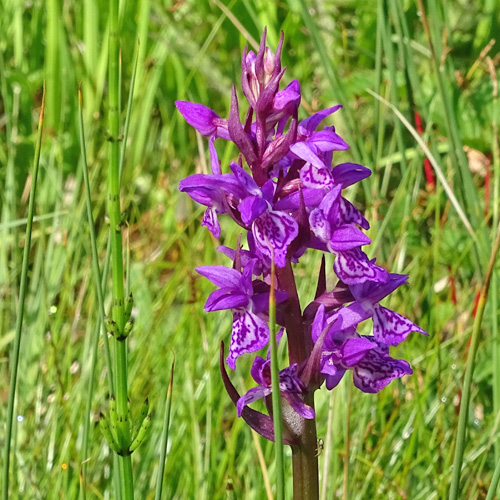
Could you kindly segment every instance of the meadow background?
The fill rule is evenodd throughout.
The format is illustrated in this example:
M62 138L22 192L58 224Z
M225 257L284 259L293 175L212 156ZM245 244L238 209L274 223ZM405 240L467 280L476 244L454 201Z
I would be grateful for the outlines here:
M303 106L308 113L341 102L345 107L330 120L352 148L336 155L336 162L355 161L370 167L374 174L348 195L371 221L369 254L390 271L409 274L410 285L394 294L390 306L430 332L429 338L415 335L392 351L395 356L410 360L415 373L373 396L354 390L348 376L333 393L317 392L318 435L325 442L320 458L322 498L438 500L447 496L457 428L459 406L477 293L485 274L499 213L500 177L497 86L499 54L499 1L382 0L374 1L299 0L121 1L122 97L124 123L138 38L140 45L123 171L122 206L129 226L125 231L128 279L135 298L135 327L129 342L129 395L134 409L148 396L155 412L150 438L132 456L137 499L154 499L165 400L173 353L176 359L168 453L164 482L164 499L267 499L274 468L272 445L249 431L223 389L218 366L219 341L228 341L232 321L228 312L205 314L202 306L213 287L193 271L196 265L229 264L216 250L217 243L235 244L237 232L223 226L224 241L218 242L200 225L203 209L176 191L180 178L207 170L207 145L182 119L173 106L176 98L204 103L224 117L228 115L232 82L239 84L241 51L246 44L254 49L266 25L269 45L275 47L282 29L285 33L283 64L287 66L285 82L297 77L302 85ZM107 4L96 0L81 2L0 0L0 8L0 440L4 444L10 355L13 342L30 181L43 81L46 85L46 110L21 351L11 469L12 499L79 499L82 462L87 460L87 498L113 499L111 453L94 422L108 405L103 345L99 343L87 457L81 455L92 346L99 324L84 194L79 135L77 88L81 81L87 153L101 266L106 257L107 84ZM461 498L484 499L500 454L500 357L497 265L483 322L473 382ZM413 135L391 109L368 93L366 88L388 99L428 145L463 214L461 218ZM298 271L303 304L314 291L318 260L305 260ZM243 359L232 379L240 392L252 386L249 360ZM219 148L224 169L236 151Z

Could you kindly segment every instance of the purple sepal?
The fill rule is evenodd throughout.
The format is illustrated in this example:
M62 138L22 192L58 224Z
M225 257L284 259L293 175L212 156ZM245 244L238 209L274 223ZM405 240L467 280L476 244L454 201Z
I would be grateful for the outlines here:
M376 340L382 343L390 345L396 345L405 340L411 332L417 332L428 335L425 331L405 317L391 310L381 306L376 306L374 309L373 320L373 334Z
M221 287L225 287L230 286L235 288L239 288L241 283L241 273L234 269L229 268L222 266L216 265L218 266L200 266L195 269L198 273L208 279L217 286Z
M308 136L312 134L316 129L321 122L328 116L332 114L342 107L342 105L335 105L335 106L322 110L312 115L304 120L300 122L299 126L298 131L301 135Z
M257 156L255 152L253 144L250 138L242 127L239 116L239 111L236 90L233 85L231 101L230 113L228 123L228 128L231 139L236 145L246 159L247 163L251 166L257 161Z
M340 197L339 202L339 210L338 217L342 222L347 224L352 223L357 224L367 231L370 227L369 223L366 219L349 201L342 197Z
M337 386L340 382L344 375L346 371L345 369L337 369L335 375L330 375L326 376L325 384L327 389L331 390Z
M336 166L332 169L332 173L335 183L341 184L343 189L370 176L372 171L368 168L362 165L354 163L346 162Z
M388 278L388 274L386 270L370 261L364 253L359 248L341 252L337 252L334 264L334 270L338 277L346 284L359 284L367 281L386 282Z
M371 239L364 234L361 230L354 226L346 224L333 230L329 241L328 242L328 246L332 252L341 252L351 250L361 246L366 245L371 243Z
M343 344L342 349L342 364L348 367L351 367L357 364L364 358L368 351L376 348L377 346L375 343L364 337L355 337L349 339Z
M187 101L176 101L175 105L186 121L204 136L210 136L215 134L217 130L217 127L214 123L215 120L220 119L219 115L209 108L202 104L194 103Z
M304 142L298 142L291 145L290 149L296 156L309 163L313 165L319 169L326 168L326 166L323 162L312 149L308 143Z
M333 131L333 127L325 127L324 131L319 131L312 134L308 141L308 143L313 145L319 150L323 152L337 151L341 151L348 150L349 148L348 144L337 134Z
M231 170L247 194L247 195L260 196L262 192L252 177L244 169L234 162L231 162L230 167Z
M234 287L223 287L216 290L209 295L204 307L205 311L210 312L222 310L247 307L250 301L247 295L242 293L234 293Z
M393 359L389 355L378 349L374 349L366 353L361 361L355 366L353 379L355 387L366 393L374 393L378 392L388 385L393 379L408 375L413 373L409 363L404 360Z

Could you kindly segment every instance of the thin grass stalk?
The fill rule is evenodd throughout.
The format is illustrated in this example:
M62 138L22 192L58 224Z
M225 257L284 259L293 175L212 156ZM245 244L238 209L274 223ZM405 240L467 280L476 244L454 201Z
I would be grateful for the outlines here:
M109 394L114 394L114 385L112 369L112 363L107 332L105 324L105 311L103 290L105 281L100 272L99 261L92 209L92 204L85 141L83 117L82 93L80 87L78 91L79 111L79 127L81 151L82 158L86 205L92 256L92 271L94 276L98 301L98 323L92 345L90 373L88 382L87 397L82 440L82 454L81 483L80 496L82 499L86 499L87 463L88 441L95 374L95 370L100 332L102 331L103 335L107 368L107 377ZM106 263L103 276L107 275L108 260Z
M137 43L133 69L131 77L130 88L128 98L125 120L123 134L123 139L120 154L119 173L120 181L122 176L123 168L129 129L131 112L137 72L139 55L140 47L140 42L138 39Z
M276 496L277 500L284 500L285 496L284 470L283 439L281 398L277 350L276 333L276 318L275 277L275 264L274 257L271 261L271 278L269 302L269 322L270 340L271 362L272 400L274 430L275 444L276 478Z
M119 113L120 109L119 94L120 55L118 26L119 12L118 0L110 0L109 43L108 53L109 59L109 85L108 123L109 143L108 188L109 192L108 207L110 226L113 297L112 317L118 332L124 332L125 322L124 303L125 305L124 287L122 232L120 202L120 143ZM128 448L130 441L130 429L128 421L127 359L127 345L125 338L115 342L114 354L115 358L115 382L116 412L118 423L117 433L119 437L120 445L124 448ZM122 496L124 500L133 500L134 496L131 457L128 453L119 457Z
M171 366L170 380L168 386L164 417L160 448L160 454L159 465L156 484L155 500L161 500L165 467L167 453L167 449L170 417L172 401L172 391L174 375L175 355L174 355Z
M392 41L392 35L388 12L389 7L387 5L382 7L383 12L380 18L382 34L382 40L385 53L386 53L390 78L390 89L391 101L399 109L398 89L397 84L397 73L394 49ZM401 169L404 175L408 167L405 154L405 147L402 127L400 121L396 121L395 125L398 148L401 154Z
M496 236L490 257L486 275L482 286L476 311L476 316L474 321L464 382L460 407L456 444L453 465L453 470L450 488L449 500L458 500L459 488L465 445L465 438L469 408L472 379L475 365L475 360L478 347L482 320L489 291L491 278L493 273L498 252L500 248L500 223L497 228Z
M35 147L34 159L28 210L28 215L22 265L19 295L18 312L16 320L16 325L14 343L11 354L12 360L10 375L9 394L7 411L6 430L6 434L4 448L4 459L2 475L2 500L8 500L9 496L9 480L10 454L13 426L13 420L19 362L25 301L27 289L28 267L33 221L35 206L36 191L38 178L44 116L45 104L45 87L43 90L42 102L39 120L37 139Z
M490 57L485 58L489 68L492 85L493 106L492 111L493 115L492 120L493 142L492 140L493 163L493 185L492 208L492 224L494 228L499 222L500 196L500 155L498 131L498 83L495 66ZM492 280L491 301L493 352L493 404L494 414L498 415L500 411L500 341L498 323L498 285L498 271L493 273ZM495 441L495 461L500 464L500 441L497 437Z

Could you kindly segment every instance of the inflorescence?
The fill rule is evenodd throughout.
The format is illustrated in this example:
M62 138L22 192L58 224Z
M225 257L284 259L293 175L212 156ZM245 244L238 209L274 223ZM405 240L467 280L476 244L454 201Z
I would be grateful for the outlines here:
M230 310L234 317L227 364L234 371L239 356L254 353L268 346L270 338L268 322L271 258L278 270L275 290L278 324L287 331L290 365L279 372L281 399L297 414L306 419L315 418L315 411L304 402L304 396L324 383L328 389L334 389L348 369L352 371L355 387L366 393L377 393L394 379L413 373L407 361L391 358L388 348L405 340L411 332L427 333L402 315L382 306L378 303L407 281L407 276L388 272L366 256L361 247L372 242L363 231L369 229L369 223L357 208L342 196L342 190L371 175L370 169L355 163L332 164L333 152L347 150L349 146L336 132L333 126L321 126L322 121L343 107L337 104L298 122L298 111L301 99L300 83L294 79L281 91L279 86L285 70L281 65L282 34L275 55L265 44L265 31L257 54L245 49L242 59L242 91L249 105L243 125L240 120L238 99L233 85L229 118L225 120L205 105L177 100L176 106L187 122L209 140L211 174L194 174L181 181L179 189L207 208L202 222L217 239L221 233L218 217L225 213L246 232L247 249L243 249L239 240L235 249L223 246L218 249L233 261L232 267L216 266L200 266L196 271L219 287L208 297L205 311ZM265 437L273 439L272 424L269 417L246 407L251 403L272 393L269 354L266 359L256 355L251 372L257 386L240 397L221 366L224 382L240 416ZM335 255L333 270L339 281L331 291L326 290L325 259L321 268L315 299L302 311L298 302L292 268L308 249ZM229 165L230 172L224 174L214 144L217 138L233 142L240 153L238 160ZM360 335L356 330L358 325L369 318L373 323L373 335Z

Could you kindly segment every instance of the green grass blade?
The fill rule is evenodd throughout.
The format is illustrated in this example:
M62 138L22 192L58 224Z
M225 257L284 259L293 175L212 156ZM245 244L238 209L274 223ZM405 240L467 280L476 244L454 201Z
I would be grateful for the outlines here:
M35 200L39 169L41 144L44 119L45 99L45 88L44 90L38 127L38 131L33 164L33 170L29 200L27 225L26 230L26 237L23 256L19 296L18 311L16 321L16 331L12 353L12 361L10 373L10 379L9 392L4 450L4 460L2 478L2 496L3 500L8 500L9 496L9 477L10 455L13 423L14 407L16 392L19 361L24 309L27 287L28 269L29 255L31 247L32 226L35 208Z
M453 463L453 470L450 488L449 500L457 500L459 497L459 487L465 447L465 438L471 391L472 378L474 370L476 355L478 347L482 321L488 295L492 273L493 275L496 260L500 247L500 224L498 224L495 241L492 250L484 283L481 290L476 312L471 339L466 371L465 375L461 401L455 451Z
M92 343L91 360L87 393L87 397L84 421L82 443L82 466L80 498L86 499L87 475L87 465L88 441L90 422L90 417L94 388L95 370L100 332L102 328L105 350L105 354L107 369L108 390L110 394L114 394L114 387L111 355L109 345L108 337L105 326L105 311L103 289L103 285L99 265L99 261L92 209L92 203L88 171L83 120L83 109L81 88L78 92L79 102L79 128L85 190L86 205L92 256L92 268L95 282L99 308L98 313L98 326L95 333L95 338Z
M175 356L174 354L171 366L170 380L168 386L164 417L163 427L160 448L160 455L158 472L156 486L155 500L161 500L163 485L163 480L166 460L170 418L172 399L172 391L174 374Z
M285 500L284 466L283 433L283 428L281 402L281 395L279 383L279 374L277 350L276 335L276 310L275 287L275 266L273 257L271 261L271 278L269 302L269 322L270 340L271 362L272 399L275 447L276 473L276 496L277 500Z

